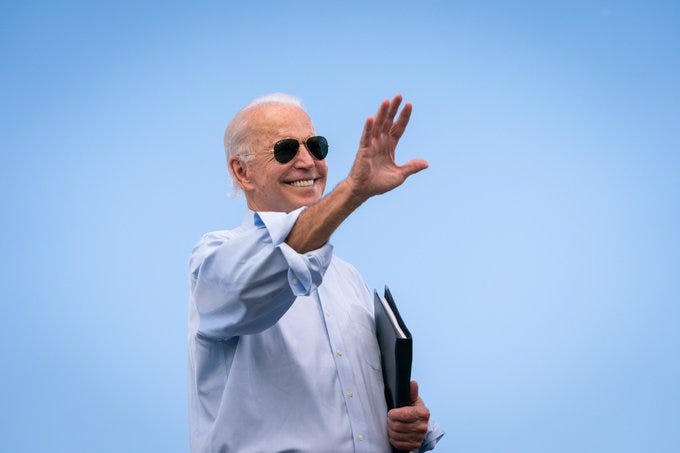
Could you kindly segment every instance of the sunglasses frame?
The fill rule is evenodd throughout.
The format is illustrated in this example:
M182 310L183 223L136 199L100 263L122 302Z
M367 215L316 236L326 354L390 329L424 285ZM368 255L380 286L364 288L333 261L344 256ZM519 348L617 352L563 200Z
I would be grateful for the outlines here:
M282 139L276 142L273 147L273 153L276 161L282 164L286 164L292 161L296 157L300 150L300 145L303 144L313 158L317 160L323 160L327 156L329 147L327 139L324 137L319 135L315 135L309 137L302 141L294 138L288 138ZM321 139L322 143L325 143L325 153L321 157L311 150L308 142L313 139ZM293 154L287 159L286 156L282 156L283 151L279 151L277 150L283 143L293 142L297 143L297 148Z

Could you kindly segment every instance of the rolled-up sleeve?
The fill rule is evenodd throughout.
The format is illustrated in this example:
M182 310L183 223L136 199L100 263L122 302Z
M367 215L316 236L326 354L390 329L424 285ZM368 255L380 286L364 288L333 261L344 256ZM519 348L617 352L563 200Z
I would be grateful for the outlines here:
M303 208L289 213L265 212L253 213L251 222L236 230L206 234L194 248L189 264L191 295L198 323L197 333L208 338L225 338L262 331L275 324L288 309L298 295L307 295L319 286L332 258L332 246L328 243L316 250L301 255L288 246L285 241Z

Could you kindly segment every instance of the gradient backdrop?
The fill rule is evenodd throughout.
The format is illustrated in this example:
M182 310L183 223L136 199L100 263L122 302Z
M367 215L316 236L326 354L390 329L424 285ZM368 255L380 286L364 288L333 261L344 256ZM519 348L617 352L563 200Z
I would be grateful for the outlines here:
M390 284L415 338L414 375L433 414L447 432L438 452L678 452L680 448L680 11L679 2L452 2L165 2L3 1L0 10L0 188L1 267L0 344L0 452L187 452L186 365L187 261L191 248L204 232L233 227L243 219L244 199L230 199L221 141L226 122L253 97L279 90L300 96L330 145L330 187L347 175L366 115L372 114L382 99L400 91L415 106L412 121L398 151L398 161L424 156L431 167L393 192L367 202L332 238L338 255L358 266L371 288Z

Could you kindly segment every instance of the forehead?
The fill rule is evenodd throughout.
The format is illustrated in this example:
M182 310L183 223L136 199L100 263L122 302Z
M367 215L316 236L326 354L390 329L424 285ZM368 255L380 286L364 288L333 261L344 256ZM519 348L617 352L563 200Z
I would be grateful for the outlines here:
M265 140L271 140L289 137L296 138L305 138L313 134L313 126L310 118L303 110L298 107L288 105L276 104L264 104L253 107L248 113L249 117L249 133L254 139Z

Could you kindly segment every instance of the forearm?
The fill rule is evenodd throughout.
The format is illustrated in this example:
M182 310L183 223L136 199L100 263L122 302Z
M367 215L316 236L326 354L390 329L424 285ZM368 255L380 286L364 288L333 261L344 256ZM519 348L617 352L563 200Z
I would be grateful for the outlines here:
M285 241L288 245L299 253L305 253L319 248L328 241L330 237L343 221L365 201L366 197L357 195L348 182L344 180L336 186L334 190L325 197L301 213Z
M331 235L344 220L365 201L369 198L389 191L399 186L411 175L427 167L427 162L421 159L414 159L401 166L397 165L394 159L396 146L406 127L411 113L411 104L406 104L398 118L394 120L402 97L398 95L391 101L384 100L374 118L370 116L366 121L355 160L347 178L343 181L328 195L302 213L285 241L288 245L299 253L304 253L318 248L327 242Z

